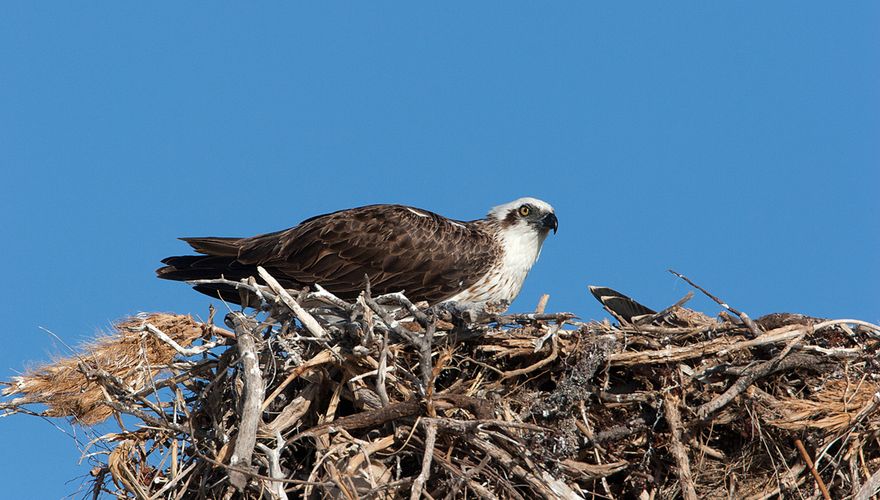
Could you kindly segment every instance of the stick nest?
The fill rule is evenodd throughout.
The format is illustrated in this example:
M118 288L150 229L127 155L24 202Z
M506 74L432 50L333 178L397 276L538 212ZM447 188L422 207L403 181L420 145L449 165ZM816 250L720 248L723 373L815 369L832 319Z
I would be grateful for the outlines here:
M398 294L372 297L368 290L350 304L320 289L313 293L284 291L268 276L266 287L251 280L238 285L263 301L259 313L232 312L225 317L225 328L184 315L145 314L119 322L114 333L83 348L82 352L31 371L6 383L0 410L68 418L89 426L113 417L119 431L98 437L84 451L96 462L91 486L96 494L143 498L419 498L741 498L802 497L867 498L878 488L872 475L880 466L880 390L877 327L852 320L827 321L794 314L777 314L750 321L724 313L713 319L677 305L639 321L582 323L566 313L499 314L490 308L426 307Z

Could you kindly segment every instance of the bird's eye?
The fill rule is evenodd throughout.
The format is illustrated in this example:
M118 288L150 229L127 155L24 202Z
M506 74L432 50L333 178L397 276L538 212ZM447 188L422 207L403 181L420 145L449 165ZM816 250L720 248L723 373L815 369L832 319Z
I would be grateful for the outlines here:
M530 208L526 205L522 205L524 206L519 207L518 211L521 216L525 217L529 215L530 213Z

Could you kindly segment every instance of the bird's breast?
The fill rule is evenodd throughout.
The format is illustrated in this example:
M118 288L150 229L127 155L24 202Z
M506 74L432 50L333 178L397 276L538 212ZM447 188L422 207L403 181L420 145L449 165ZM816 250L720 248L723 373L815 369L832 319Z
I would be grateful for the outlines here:
M463 302L491 302L503 300L512 302L519 293L528 273L538 258L544 238L532 231L518 231L510 230L495 235L500 247L499 255L484 276L477 280L474 284L448 300Z

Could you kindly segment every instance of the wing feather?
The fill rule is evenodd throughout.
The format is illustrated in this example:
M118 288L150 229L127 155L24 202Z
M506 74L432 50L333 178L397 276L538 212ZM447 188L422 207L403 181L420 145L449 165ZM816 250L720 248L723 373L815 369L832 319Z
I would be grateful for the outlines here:
M238 261L245 264L264 266L279 279L306 284L317 283L343 297L352 298L364 287L364 275L368 276L377 294L405 290L413 299L439 302L469 286L484 275L497 257L493 238L471 223L454 222L438 215L420 209L421 216L403 205L373 205L314 217L291 229L239 241Z

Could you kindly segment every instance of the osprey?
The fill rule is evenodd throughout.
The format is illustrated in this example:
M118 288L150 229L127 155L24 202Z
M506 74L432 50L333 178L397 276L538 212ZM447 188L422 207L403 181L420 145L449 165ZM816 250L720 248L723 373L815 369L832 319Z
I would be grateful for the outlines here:
M448 301L473 303L511 301L518 295L526 276L538 257L543 243L550 230L557 231L558 221L553 208L545 202L534 198L521 198L491 209L486 218L470 221L453 220L425 210L401 205L373 205L339 211L310 218L289 229L247 238L204 237L182 239L201 255L173 256L162 261L165 266L156 270L158 278L183 281L223 278L235 281L257 275L257 266L262 266L286 288L295 289L318 284L343 299L353 300L363 288L367 276L375 293L405 292L410 299L435 304ZM232 285L196 283L194 290L240 304L243 299Z

